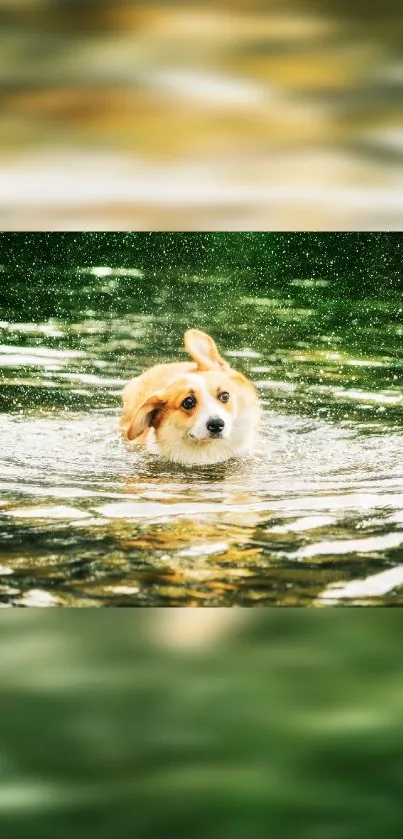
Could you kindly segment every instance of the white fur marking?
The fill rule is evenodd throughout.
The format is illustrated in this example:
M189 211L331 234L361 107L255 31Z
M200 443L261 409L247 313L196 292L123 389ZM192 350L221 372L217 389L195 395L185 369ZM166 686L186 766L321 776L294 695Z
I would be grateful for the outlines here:
M196 420L190 431L191 436L198 440L204 440L211 439L210 433L207 428L207 421L212 418L219 418L223 420L225 424L220 439L227 440L231 433L233 422L233 418L230 412L226 410L222 404L211 395L206 382L202 377L195 374L188 377L198 388L202 392L203 400L202 408L199 412Z

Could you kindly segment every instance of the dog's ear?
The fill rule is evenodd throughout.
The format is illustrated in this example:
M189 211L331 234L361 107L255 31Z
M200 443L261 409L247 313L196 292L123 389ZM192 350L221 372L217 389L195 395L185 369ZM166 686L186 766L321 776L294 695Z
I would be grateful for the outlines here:
M121 423L121 428L124 435L128 440L132 441L136 439L148 428L155 425L158 416L167 403L163 393L156 393L147 398L144 402L140 402L135 405L131 412L123 417Z
M231 368L229 365L220 355L213 339L208 334L196 329L190 329L185 333L184 340L184 346L197 364L199 370L210 370L219 369L227 371Z

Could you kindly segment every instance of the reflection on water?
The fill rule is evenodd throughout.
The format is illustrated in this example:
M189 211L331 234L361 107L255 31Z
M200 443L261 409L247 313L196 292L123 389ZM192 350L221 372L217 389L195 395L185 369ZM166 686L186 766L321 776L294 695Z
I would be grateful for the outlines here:
M115 0L64 2L57 0L3 0L4 26L0 35L0 73L2 80L2 110L0 126L0 207L3 229L124 229L163 230L226 229L401 229L403 213L401 163L402 149L401 78L401 1L350 3L339 0L294 0L241 2L237 0L191 3Z
M1 536L0 599L4 605L248 605L252 604L317 605L341 603L402 604L403 508L401 349L400 292L391 288L363 293L353 287L347 295L323 277L316 280L291 274L286 280L260 279L258 288L252 271L240 279L229 274L173 270L167 283L165 273L100 266L93 270L57 269L57 276L38 271L36 287L7 267L0 330L1 399L0 508ZM190 470L164 464L150 455L128 450L116 431L123 382L151 363L185 357L181 339L186 328L194 325L211 331L224 355L258 384L265 413L258 449L252 460ZM22 319L33 305L37 315Z

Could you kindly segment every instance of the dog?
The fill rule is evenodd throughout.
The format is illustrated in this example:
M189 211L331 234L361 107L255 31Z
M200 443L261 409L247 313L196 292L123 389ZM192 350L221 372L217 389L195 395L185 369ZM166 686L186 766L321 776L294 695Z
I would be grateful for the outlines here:
M155 365L130 381L123 390L123 413L119 423L124 439L144 446L148 452L157 454L172 462L186 466L202 466L221 463L230 459L252 455L254 440L260 417L260 406L256 388L244 375L233 369L220 355L214 341L208 334L196 329L189 329L184 336L184 346L194 361L162 364Z

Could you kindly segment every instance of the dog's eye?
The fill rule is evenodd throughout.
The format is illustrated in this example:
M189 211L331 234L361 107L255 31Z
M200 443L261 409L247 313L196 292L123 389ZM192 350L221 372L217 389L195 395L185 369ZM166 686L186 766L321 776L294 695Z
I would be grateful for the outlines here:
M182 401L181 405L185 410L189 410L195 407L196 403L196 399L194 395L189 395Z
M218 394L218 398L221 402L226 403L229 401L230 396L228 392L222 392Z

